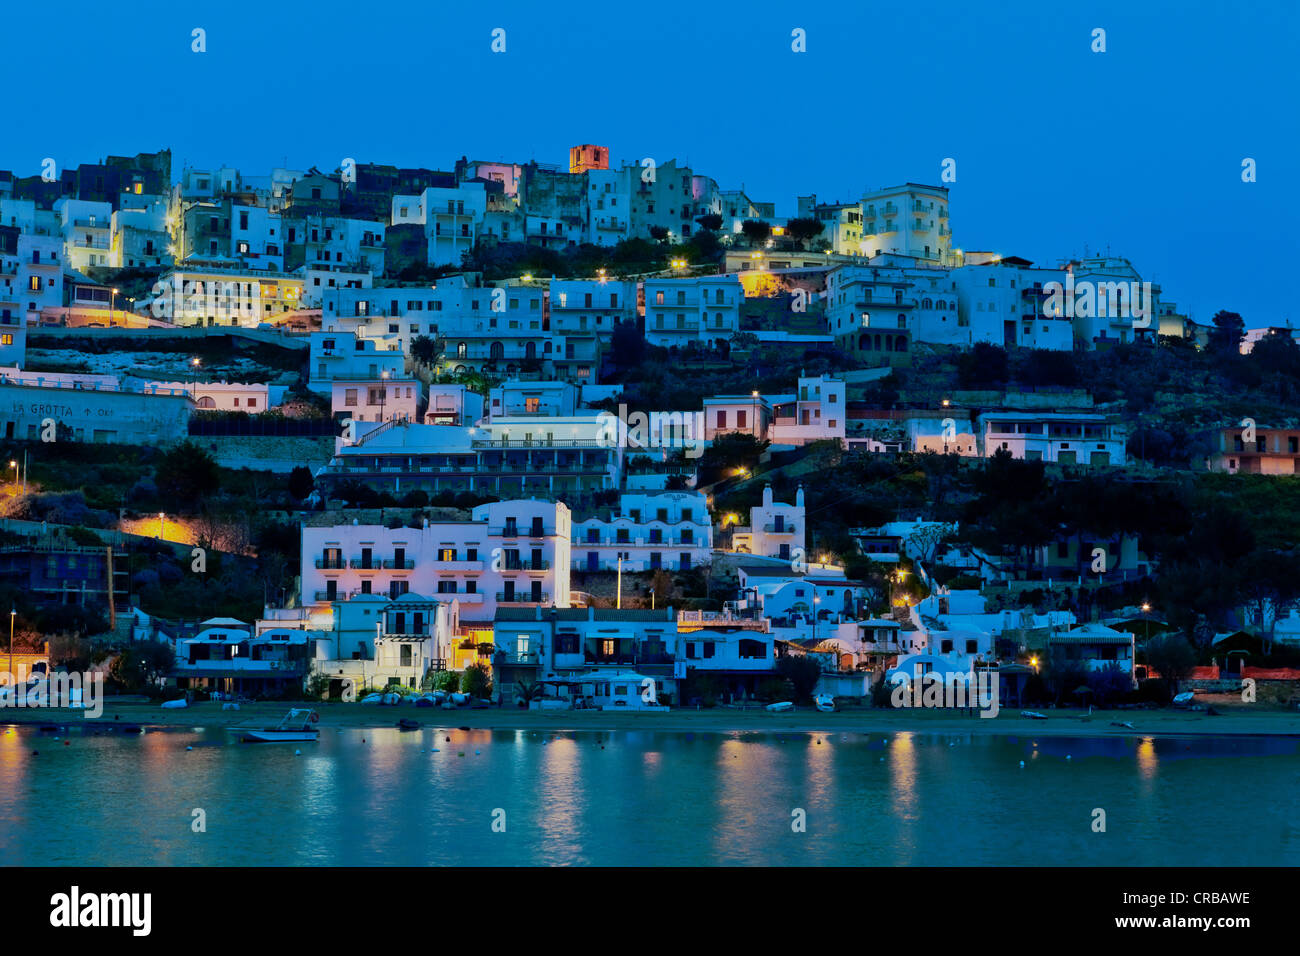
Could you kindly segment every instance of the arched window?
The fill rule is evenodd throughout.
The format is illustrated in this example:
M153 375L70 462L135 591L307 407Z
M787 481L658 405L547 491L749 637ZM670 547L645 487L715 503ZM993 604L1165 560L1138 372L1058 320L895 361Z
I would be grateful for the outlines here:
M858 347L859 351L868 352L872 351L872 343L870 335L864 334L859 337Z
M504 347L502 343L498 341L493 341L490 346L490 359L493 361L498 361L504 358Z
M197 400L196 405L198 408L209 409L215 408L216 404L213 398L209 396L203 396Z
M526 343L526 359L536 359L536 342L531 340Z
M932 303L930 299L924 298L922 301L922 307L926 309L930 309L932 307Z
M908 343L906 337L898 335L895 346L895 351L900 352L904 352L908 350Z

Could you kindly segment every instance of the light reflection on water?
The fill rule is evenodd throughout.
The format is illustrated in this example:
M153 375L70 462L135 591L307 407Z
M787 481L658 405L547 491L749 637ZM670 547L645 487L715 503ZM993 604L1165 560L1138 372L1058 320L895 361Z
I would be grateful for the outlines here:
M0 729L0 863L38 865L584 865L776 864L781 865L1297 865L1300 853L1290 805L1300 771L1298 741L1290 738L1082 738L935 734L610 732L325 730L315 745L241 745L218 730L156 731L137 736L43 734L28 728ZM1106 810L1107 833L1092 832L1093 808ZM196 807L206 812L206 833L191 830ZM806 833L792 828L796 808L806 812ZM505 811L505 833L492 831L496 810Z

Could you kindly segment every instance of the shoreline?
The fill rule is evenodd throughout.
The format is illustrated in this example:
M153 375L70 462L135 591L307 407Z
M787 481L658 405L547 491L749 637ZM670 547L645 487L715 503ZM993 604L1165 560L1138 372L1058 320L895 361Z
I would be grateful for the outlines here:
M502 731L589 732L640 731L721 734L752 733L952 733L1004 735L1119 737L1178 736L1257 736L1300 737L1300 712L1243 707L1218 715L1182 710L1096 711L1091 715L1073 710L1047 711L1047 721L1021 717L1019 710L1006 710L991 718L935 710L863 708L824 713L808 708L775 715L757 706L749 709L673 710L662 713L591 711L535 711L502 708L445 710L410 707L331 703L299 703L320 713L319 730L396 728L399 718L416 719L423 728ZM287 702L242 704L240 711L223 711L219 702L204 702L179 710L164 710L154 703L105 702L101 718L87 718L82 710L63 708L0 708L0 726L13 727L56 725L61 728L111 731L114 726L134 725L153 730L216 729L275 724L292 705ZM1132 728L1114 726L1114 722L1132 723Z

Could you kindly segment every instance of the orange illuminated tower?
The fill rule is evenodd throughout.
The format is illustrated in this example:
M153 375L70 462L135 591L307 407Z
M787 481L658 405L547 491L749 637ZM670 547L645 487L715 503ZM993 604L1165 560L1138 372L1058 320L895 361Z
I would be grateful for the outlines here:
M570 148L570 173L578 174L591 170L605 170L609 168L609 159L608 148L595 145L585 144Z

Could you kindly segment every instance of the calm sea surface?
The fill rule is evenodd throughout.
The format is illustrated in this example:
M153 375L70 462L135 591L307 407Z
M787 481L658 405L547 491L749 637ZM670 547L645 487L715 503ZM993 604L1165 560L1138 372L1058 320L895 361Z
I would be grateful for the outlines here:
M0 863L34 865L717 865L1204 865L1300 865L1300 829L1294 804L1300 777L1300 741L1284 738L1076 738L930 734L826 734L615 732L325 730L316 744L247 745L218 730L154 730L138 736L41 733L32 728L0 727ZM1096 809L1105 810L1105 833L1092 829ZM194 832L195 810L202 810L207 832Z

